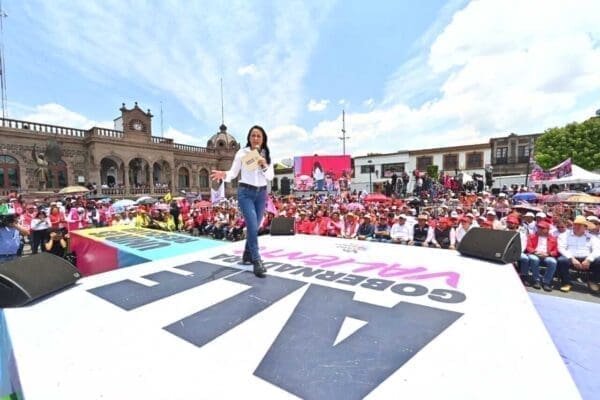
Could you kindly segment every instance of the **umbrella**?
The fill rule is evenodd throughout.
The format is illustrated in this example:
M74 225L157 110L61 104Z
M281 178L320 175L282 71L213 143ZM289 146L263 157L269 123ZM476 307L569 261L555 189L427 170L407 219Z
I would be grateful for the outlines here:
M85 193L90 191L87 187L76 185L72 186L68 186L63 188L59 190L58 194L70 194Z
M592 196L588 194L577 194L579 195L575 195L568 198L567 202L578 203L596 204L600 203L600 198Z
M596 187L591 189L586 193L590 194L595 195L600 195L600 187Z
M123 199L114 203L112 206L116 208L127 208L135 204L135 201L128 199Z
M358 203L349 203L346 207L346 209L350 211L363 210L364 208L364 206L362 204Z
M157 204L153 207L157 210L164 211L168 211L170 210L170 206L168 204L164 203L161 203Z
M207 208L212 207L212 203L208 201L200 201L194 206L202 208Z
M526 202L524 202L513 206L512 208L515 209L519 209L536 212L541 212L543 211L542 208L538 207L535 206Z
M368 202L386 202L390 200L387 196L384 195L379 193L371 193L373 194L368 194L364 199L363 201Z
M522 192L524 193L519 193L513 196L513 201L518 202L526 201L529 202L534 201L538 198L537 197L536 193L530 192Z
M138 198L135 203L138 204L153 204L157 202L158 200L152 197L148 196L143 196L139 198Z

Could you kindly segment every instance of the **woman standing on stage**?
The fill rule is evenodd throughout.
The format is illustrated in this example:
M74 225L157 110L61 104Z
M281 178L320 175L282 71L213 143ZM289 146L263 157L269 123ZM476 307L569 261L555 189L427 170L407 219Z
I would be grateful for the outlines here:
M267 189L267 182L274 178L274 170L271 162L270 151L267 145L267 136L265 130L259 126L253 126L248 132L246 145L237 152L234 158L233 163L229 171L223 171L215 170L211 171L211 179L229 182L241 173L241 177L238 186L238 204L246 221L247 235L243 259L243 263L252 263L254 274L258 277L264 277L266 273L258 249L258 229L263 217L266 201ZM248 155L253 150L257 150L261 157L257 160L258 168L252 170L242 166L242 159Z

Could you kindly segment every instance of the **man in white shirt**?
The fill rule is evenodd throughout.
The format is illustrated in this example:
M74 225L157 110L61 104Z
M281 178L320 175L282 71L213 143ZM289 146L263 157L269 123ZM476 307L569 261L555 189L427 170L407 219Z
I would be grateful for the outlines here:
M390 234L392 242L400 244L406 244L412 240L412 228L406 223L407 217L405 214L400 214L396 223L394 223L391 229Z
M592 293L596 294L600 292L600 287L597 282L600 282L600 242L598 238L593 236L586 232L589 225L584 216L577 216L574 221L572 231L567 231L558 236L558 250L561 255L558 259L558 275L561 279L562 283L560 290L564 292L569 292L572 287L572 280L568 270L573 269L583 271L590 271L588 283L588 287Z

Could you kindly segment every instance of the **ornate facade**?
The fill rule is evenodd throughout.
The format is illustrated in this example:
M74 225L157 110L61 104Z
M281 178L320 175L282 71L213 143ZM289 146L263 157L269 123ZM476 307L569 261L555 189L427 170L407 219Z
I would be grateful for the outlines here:
M95 184L99 196L120 196L161 195L171 190L175 193L182 190L196 192L206 195L210 193L209 173L213 169L228 170L240 145L227 131L225 126L221 125L219 132L212 136L205 147L174 143L172 139L152 136L152 115L149 110L145 112L136 103L132 109L126 109L125 104L120 108L121 116L115 120L115 130L96 127L85 130L10 119L0 119L0 195L15 190L26 194L40 191L55 192L64 186ZM47 182L41 182L39 171L39 158L36 163L35 151L42 156L47 163ZM228 187L229 194L233 193L236 183Z

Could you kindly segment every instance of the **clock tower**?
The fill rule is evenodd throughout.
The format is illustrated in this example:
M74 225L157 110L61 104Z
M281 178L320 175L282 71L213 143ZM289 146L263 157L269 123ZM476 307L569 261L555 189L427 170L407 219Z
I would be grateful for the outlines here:
M139 107L136 101L132 109L127 109L125 103L123 103L120 109L122 116L115 121L115 128L121 128L125 137L130 140L141 142L150 142L152 134L151 127L151 120L153 116L148 108L147 112L145 112Z

